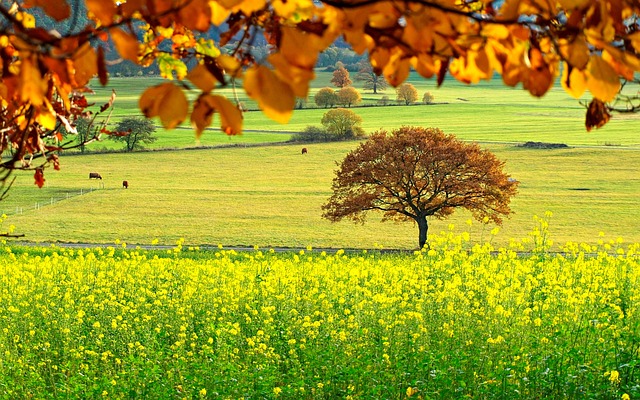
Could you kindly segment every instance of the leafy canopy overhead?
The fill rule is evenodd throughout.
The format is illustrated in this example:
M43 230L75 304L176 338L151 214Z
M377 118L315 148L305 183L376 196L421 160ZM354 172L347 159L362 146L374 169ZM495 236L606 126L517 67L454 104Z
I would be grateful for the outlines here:
M107 64L119 61L106 58L112 45L123 59L145 66L156 63L167 82L147 90L140 99L140 108L147 117L158 117L165 127L175 127L189 118L198 135L214 121L228 134L239 134L242 129L242 115L236 103L214 93L217 87L228 85L244 89L271 119L287 123L295 106L295 98L306 98L319 54L341 36L358 54L368 53L375 74L382 74L394 88L404 82L412 68L426 78L435 77L440 85L447 72L462 82L475 83L499 73L507 86L520 85L536 97L546 94L558 77L566 91L577 98L587 91L593 96L587 112L587 129L601 126L610 118L611 102L619 94L622 80L631 80L640 67L639 3L629 0L562 0L548 3L535 0L420 0L398 1L368 0L139 0L116 1L108 0L22 0L0 2L0 151L12 150L13 157L2 164L3 171L18 168L41 170L34 157L55 162L51 155L63 148L58 132L61 126L73 133L74 123L89 107L82 93L92 77L97 76L103 85L108 84ZM257 64L250 49L255 40L265 40L272 50L265 65ZM45 14L60 27L55 30L38 26L35 16ZM201 93L191 102L184 93L187 88L195 88ZM215 41L209 33L215 29L219 34ZM88 18L76 14L86 9Z

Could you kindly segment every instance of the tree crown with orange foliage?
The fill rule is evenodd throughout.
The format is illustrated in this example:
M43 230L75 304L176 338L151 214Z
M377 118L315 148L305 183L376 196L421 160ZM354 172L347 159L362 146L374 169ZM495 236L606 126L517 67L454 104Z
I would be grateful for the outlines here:
M509 205L511 197L516 194L518 183L503 172L504 163L487 150L481 150L477 144L467 144L435 128L403 127L392 132L379 131L371 135L369 139L347 155L340 165L332 184L333 194L323 208L323 217L335 222L345 218L358 222L364 222L367 213L371 211L381 211L384 220L415 221L419 228L419 247L423 247L427 241L428 224L427 217L444 218L452 214L457 207L467 209L478 221L486 218L498 224L502 223L502 216L511 214Z
M549 3L532 0L405 0L286 0L20 0L0 3L0 151L11 151L12 157L1 164L3 184L14 168L33 169L38 186L44 183L43 162L58 165L57 152L71 146L62 142L60 127L72 133L77 119L86 115L88 104L82 92L95 75L104 86L108 84L106 49L112 42L121 58L145 66L156 63L167 81L144 91L138 105L146 117L158 117L165 128L172 128L189 119L198 137L215 119L225 134L239 134L242 130L242 113L235 102L215 93L217 86L242 87L270 119L287 123L298 98L306 98L319 53L341 36L357 53L367 53L373 69L395 87L404 82L412 68L426 78L435 77L440 85L447 72L462 82L475 83L499 73L507 86L520 84L534 96L543 96L559 78L564 89L577 99L587 90L593 95L587 111L587 130L605 124L624 80L633 80L635 71L640 71L640 22L640 4L630 0L561 0ZM256 63L250 46L258 36L265 39L271 50L266 65ZM47 30L36 23L35 10L55 20L61 29ZM225 27L218 40L213 40L207 33L213 27ZM200 94L191 102L184 93L189 88L196 88ZM89 20L77 16L82 1ZM636 110L631 98L627 98L630 110ZM111 103L101 108L107 114ZM104 127L101 134L111 133Z

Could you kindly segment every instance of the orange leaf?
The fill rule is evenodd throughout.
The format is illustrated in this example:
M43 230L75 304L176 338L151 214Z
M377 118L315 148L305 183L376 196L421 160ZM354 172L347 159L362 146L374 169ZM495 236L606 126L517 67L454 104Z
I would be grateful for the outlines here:
M599 55L595 54L591 56L587 69L587 87L593 96L604 102L612 101L615 98L619 91L621 86L619 77L614 68Z
M295 96L291 87L277 77L275 73L264 66L261 65L253 67L246 71L244 82L244 89L249 96L257 101L260 107L269 118L281 123L287 123L292 115L292 111L295 105Z
M73 56L72 61L74 65L75 72L74 75L75 81L77 86L84 86L89 82L92 77L96 75L98 71L97 64L98 59L94 48L87 42L76 50Z
M199 64L190 71L189 72L186 77L189 80L201 90L204 92L209 92L215 89L217 81L214 77L203 64Z
M187 99L183 91L177 86L172 83L169 82L148 88L142 95L139 100L139 107L148 119L158 115L165 129L171 129L183 122L187 115L188 111L188 104Z
M86 0L86 5L89 12L93 14L98 21L103 25L107 25L112 24L113 18L117 11L115 2L111 1L99 0Z
M36 7L41 7L46 14L51 17L57 21L62 21L70 16L70 8L65 0L54 1L46 0L25 0L24 5L25 8Z
M204 31L208 30L211 25L212 11L208 0L192 0L187 3L187 5L181 9L178 14L180 20L187 28L204 32Z
M121 29L117 28L110 29L111 36L120 55L124 58L137 63L138 61L139 43L136 37L127 33Z
M213 95L207 95L207 102L220 114L221 122L221 129L228 135L239 135L242 131L243 117L241 112L236 106L223 96Z
M209 95L203 95L194 102L193 109L191 115L191 123L195 130L197 140L200 138L205 128L211 125L214 111L212 107L205 100L205 96Z

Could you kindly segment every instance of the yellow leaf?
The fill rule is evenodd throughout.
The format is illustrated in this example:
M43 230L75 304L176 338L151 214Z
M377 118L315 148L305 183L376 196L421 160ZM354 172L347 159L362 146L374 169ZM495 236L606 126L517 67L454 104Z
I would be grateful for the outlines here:
M315 74L312 68L308 69L289 64L281 53L276 53L268 57L268 62L276 68L276 73L283 81L287 82L294 92L295 96L302 98L307 98L310 82L315 78Z
M97 65L97 56L94 48L87 42L76 50L73 56L72 60L75 70L74 76L76 84L81 87L86 85L98 72Z
M573 66L580 69L584 69L589 61L590 51L584 36L580 34L576 36L570 41L567 39L558 39L558 48L561 56Z
M207 69L203 64L199 64L189 72L186 77L190 81L200 89L204 92L209 92L215 89L217 81L215 78Z
M325 47L321 37L312 33L306 33L291 27L282 27L282 39L279 49L289 64L298 66L304 68L314 68L320 51Z
M584 93L587 87L585 73L577 68L571 68L571 72L569 73L570 68L567 63L563 63L563 70L561 80L561 84L565 91L575 98L580 98Z
M267 1L263 0L247 0L241 2L233 9L240 11L246 15L250 15L255 12L260 10L265 7Z
M58 21L62 21L70 16L70 8L65 0L58 0L54 1L48 0L25 0L24 5L25 8L36 7L41 7L46 14L54 19Z
M36 117L36 121L44 128L48 130L54 130L56 126L56 114L52 110L46 109L40 109Z
M139 106L146 118L159 117L165 129L171 129L183 122L187 115L188 111L188 104L187 99L183 91L177 86L172 83L168 82L147 89L142 95L139 100Z
M482 27L481 34L485 37L501 40L509 38L510 33L509 28L503 25L497 24L487 24Z
M47 86L46 81L43 79L37 66L37 61L35 56L22 58L21 65L19 87L19 91L22 102L28 102L35 106L43 104Z
M395 51L391 56L388 63L383 69L383 74L388 83L394 87L396 87L405 81L409 75L410 69L410 59L405 57L401 51Z
M426 78L430 78L436 73L440 70L441 62L440 60L432 58L429 54L420 53L417 57L412 57L411 63L415 70L422 76Z
M264 66L260 65L253 67L246 71L244 81L244 89L249 96L257 101L260 107L269 118L281 123L285 123L289 121L295 104L295 97L292 88L277 77L275 73Z
M216 61L220 67L224 70L225 73L237 78L241 77L242 73L241 65L239 61L234 57L226 54L219 55L221 56L216 57Z
M97 0L86 0L86 6L89 12L93 14L98 21L103 25L108 25L113 22L113 18L117 11L115 3L113 1Z
M618 75L612 66L604 60L600 55L595 54L591 56L587 69L587 86L592 95L603 102L608 102L614 100L619 91L621 85Z
M119 53L123 58L137 63L138 59L139 43L136 37L127 33L121 29L117 28L110 29L111 36Z
M225 22L230 13L229 8L225 8L216 1L210 1L211 13L211 23L218 26Z

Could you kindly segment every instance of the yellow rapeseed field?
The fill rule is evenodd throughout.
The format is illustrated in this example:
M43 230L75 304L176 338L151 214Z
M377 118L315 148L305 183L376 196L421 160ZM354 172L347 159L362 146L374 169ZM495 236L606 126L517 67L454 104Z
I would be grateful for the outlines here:
M179 399L394 399L415 398L632 399L640 397L640 268L638 257L640 246L607 242L595 247L569 244L561 254L546 253L543 231L538 231L525 254L523 244L515 241L510 248L494 249L490 243L474 245L454 233L431 239L431 249L413 253L385 254L370 252L328 254L311 250L283 253L257 249L251 252L209 251L183 248L180 242L170 251L145 251L120 245L104 249L25 248L3 245L0 250L0 399L110 398Z

